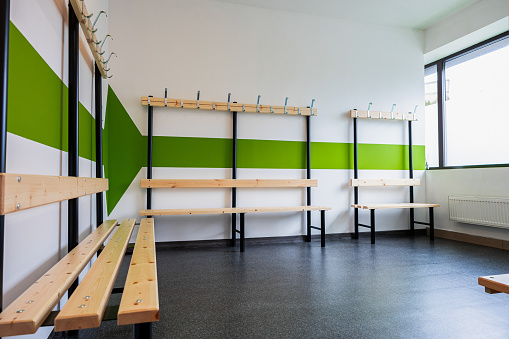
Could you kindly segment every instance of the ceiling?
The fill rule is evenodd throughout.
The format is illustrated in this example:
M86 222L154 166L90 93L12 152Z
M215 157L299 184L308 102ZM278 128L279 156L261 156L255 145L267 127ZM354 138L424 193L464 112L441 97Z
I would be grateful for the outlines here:
M225 2L263 8L280 10L336 18L363 22L369 22L375 24L418 29L425 29L441 19L477 1L478 0L217 0Z

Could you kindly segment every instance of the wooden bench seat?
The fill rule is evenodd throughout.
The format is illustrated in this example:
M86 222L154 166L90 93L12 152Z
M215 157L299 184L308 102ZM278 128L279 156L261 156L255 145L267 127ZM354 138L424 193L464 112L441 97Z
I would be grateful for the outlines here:
M500 275L495 275L479 277L478 280L478 284L485 287L485 291L490 294L501 293L505 293L509 294L509 274L504 274Z
M200 208L178 209L160 209L140 210L140 216L170 215L188 215L211 214L254 213L279 212L302 211L307 211L330 210L330 207L316 206L288 206L284 207L246 207L224 208Z
M64 294L81 272L111 233L117 224L117 220L108 220L96 229L71 251L56 264L21 295L0 314L0 336L7 336L31 334L36 332Z
M417 203L390 203L388 204L368 204L364 205L360 204L354 204L350 206L354 208L365 209L373 210L371 209L382 209L415 208L423 208L436 207L440 207L440 205L439 204Z
M141 179L140 184L141 188L215 188L219 187L230 188L274 188L297 187L317 187L319 182L315 179Z

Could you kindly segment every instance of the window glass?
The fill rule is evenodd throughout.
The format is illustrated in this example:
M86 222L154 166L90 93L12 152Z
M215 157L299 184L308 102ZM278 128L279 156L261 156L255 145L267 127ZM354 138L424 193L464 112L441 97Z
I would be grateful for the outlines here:
M425 87L425 150L426 168L439 166L438 157L438 106L437 101L438 97L437 84L437 66L435 65L425 69L425 75L424 79Z

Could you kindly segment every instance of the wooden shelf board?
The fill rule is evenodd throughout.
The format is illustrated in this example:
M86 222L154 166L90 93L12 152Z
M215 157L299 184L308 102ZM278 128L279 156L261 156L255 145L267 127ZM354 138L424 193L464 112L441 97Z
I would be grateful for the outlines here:
M396 186L420 186L420 179L351 179L350 184L353 187L375 187Z
M316 206L290 206L286 207L247 207L225 208L202 208L180 209L162 209L140 210L140 216L172 215L183 215L206 214L220 214L243 213L259 213L270 212L305 211L326 210L330 210L330 207Z
M368 204L364 205L360 204L354 204L350 206L354 208L365 209L384 209L405 208L423 208L436 207L440 207L440 205L439 204L417 203L391 203L387 204Z
M390 120L409 121L417 121L417 116L412 113L393 113L392 116L390 112L369 111L369 118L368 115L368 111L360 110L350 110L350 116L351 118L374 119ZM357 116L355 115L357 111ZM394 117L394 119L391 118Z
M141 188L217 188L215 187L231 188L235 187L240 188L267 188L306 187L317 187L319 182L315 179L141 179L140 184Z

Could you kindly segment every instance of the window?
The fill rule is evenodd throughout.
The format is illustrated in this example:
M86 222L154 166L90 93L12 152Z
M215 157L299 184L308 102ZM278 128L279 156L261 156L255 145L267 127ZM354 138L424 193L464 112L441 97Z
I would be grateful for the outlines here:
M447 57L427 66L425 70L426 110L426 160L429 167L448 167L504 164L509 165L509 104L506 99L509 93L509 34L506 33L454 55Z

